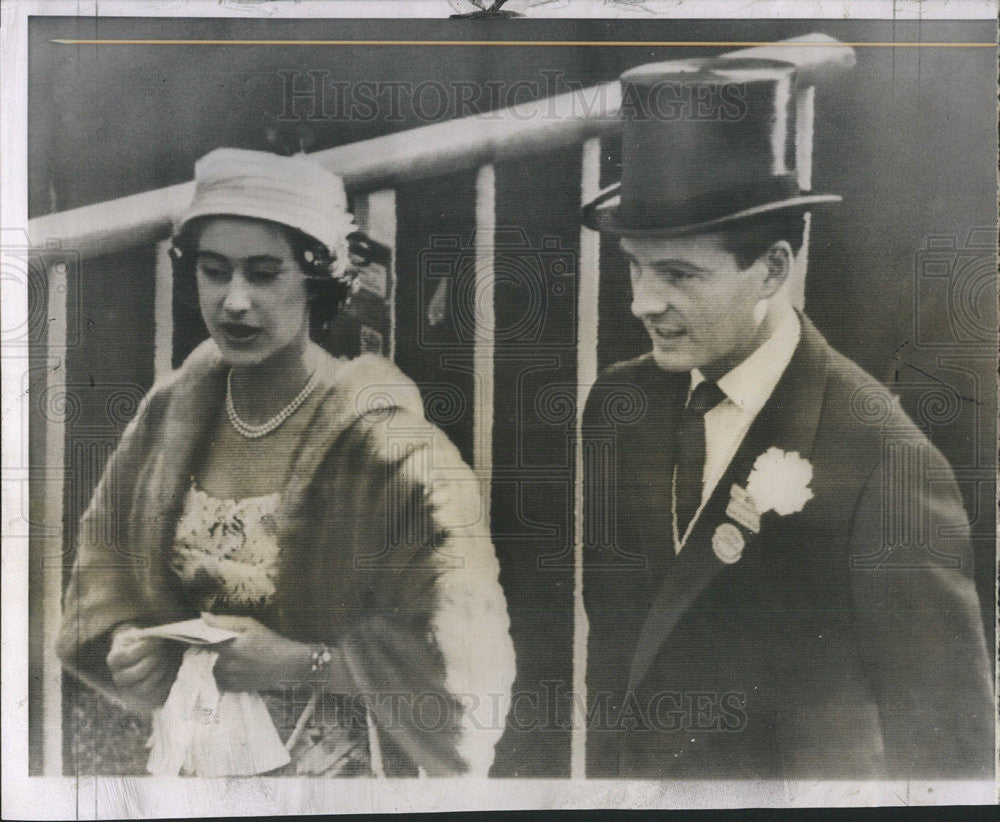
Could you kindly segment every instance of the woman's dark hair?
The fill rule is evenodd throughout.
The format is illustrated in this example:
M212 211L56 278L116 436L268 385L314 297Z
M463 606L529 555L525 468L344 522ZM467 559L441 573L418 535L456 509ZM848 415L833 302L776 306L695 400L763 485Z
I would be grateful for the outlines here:
M298 229L274 221L258 220L278 228L282 232L300 269L306 278L310 335L319 339L326 332L351 293L350 260L339 261L325 244ZM172 240L170 255L175 283L175 292L180 298L180 302L197 306L197 291L195 273L196 258L200 236L206 224L216 217L206 216L190 220Z
M777 211L739 221L719 231L723 249L733 255L739 268L746 269L759 259L774 243L784 239L792 248L793 253L798 254L803 242L805 221L803 211L799 209Z

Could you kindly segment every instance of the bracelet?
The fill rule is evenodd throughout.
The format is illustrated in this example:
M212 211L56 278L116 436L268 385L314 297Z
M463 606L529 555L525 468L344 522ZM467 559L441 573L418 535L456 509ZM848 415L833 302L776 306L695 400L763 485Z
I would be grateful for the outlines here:
M318 673L324 671L328 668L332 658L330 649L326 644L322 644L310 652L311 673Z

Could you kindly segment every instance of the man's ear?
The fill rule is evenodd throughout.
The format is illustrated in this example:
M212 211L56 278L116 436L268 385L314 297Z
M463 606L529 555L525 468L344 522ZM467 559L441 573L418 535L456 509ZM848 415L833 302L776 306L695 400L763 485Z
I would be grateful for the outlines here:
M761 258L766 268L766 273L762 285L761 299L765 299L771 297L783 286L791 272L794 261L794 254L789 243L784 240L779 240L770 246Z

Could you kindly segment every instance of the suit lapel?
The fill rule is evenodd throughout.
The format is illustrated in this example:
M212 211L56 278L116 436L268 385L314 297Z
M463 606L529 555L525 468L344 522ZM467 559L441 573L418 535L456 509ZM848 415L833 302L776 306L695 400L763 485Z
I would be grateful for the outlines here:
M664 540L669 540L671 524L671 486L669 480L676 456L676 432L688 390L689 378L687 374L668 374L650 359L642 376L641 387L648 404L647 416L643 422L625 433L629 440L621 450L626 459L618 467L619 477L620 503L629 517L635 530L636 546L625 548L630 552L637 548L645 562L646 576L657 573L658 567L671 559L663 550ZM654 590L647 582L644 587L651 596Z
M787 452L796 451L805 458L810 458L824 396L829 358L827 345L808 319L801 315L802 335L793 358L771 396L755 420L697 520L681 553L666 566L665 577L653 601L640 631L629 674L628 689L634 690L646 674L655 656L683 616L715 576L728 565L718 558L712 548L712 539L716 529L725 519L732 484L744 485L757 457L773 446ZM775 514L767 514L761 529L774 527ZM744 550L750 550L755 540L751 538Z

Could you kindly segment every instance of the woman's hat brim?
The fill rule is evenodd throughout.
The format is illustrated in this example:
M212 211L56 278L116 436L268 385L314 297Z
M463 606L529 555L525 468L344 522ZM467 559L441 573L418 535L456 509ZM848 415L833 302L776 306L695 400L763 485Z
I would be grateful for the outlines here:
M663 238L707 232L733 222L778 211L793 209L808 210L809 206L841 202L843 197L832 194L804 194L761 204L707 220L695 222L654 226L639 226L620 220L620 196L616 193L620 188L620 184L615 184L583 208L582 221L585 226L600 232L629 237Z

